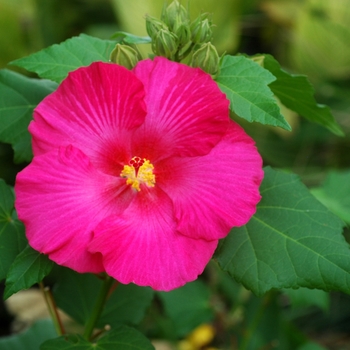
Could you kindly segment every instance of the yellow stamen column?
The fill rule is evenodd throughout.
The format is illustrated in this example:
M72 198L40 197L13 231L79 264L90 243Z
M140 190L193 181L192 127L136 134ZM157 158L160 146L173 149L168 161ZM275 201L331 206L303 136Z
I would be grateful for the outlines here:
M138 157L133 157L130 163L131 165L125 165L120 175L121 177L126 178L126 183L136 190L140 192L140 184L144 184L150 187L155 187L155 175L153 174L154 166L150 162L150 161L144 158L136 163L134 159L141 159Z

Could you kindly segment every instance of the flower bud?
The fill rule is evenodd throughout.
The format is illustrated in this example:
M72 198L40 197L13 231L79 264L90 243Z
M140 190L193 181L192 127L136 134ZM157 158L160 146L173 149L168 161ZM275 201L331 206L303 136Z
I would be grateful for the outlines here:
M153 40L156 36L159 31L163 29L164 30L168 30L168 28L166 24L162 21L158 19L148 15L146 17L146 30L148 34L151 38Z
M162 14L161 18L168 26L171 31L175 32L176 26L180 26L183 24L188 24L189 20L189 16L187 10L180 4L178 0L174 0L170 5L166 7Z
M182 25L177 32L178 39L179 45L177 56L180 61L190 54L193 48L193 45L191 39L191 34L190 29L188 25Z
M200 44L205 43L210 41L212 37L212 28L211 30L212 25L210 19L209 21L208 16L207 14L203 14L193 21L190 28L191 28L191 32L192 42L196 44Z
M183 24L179 26L178 26L174 32L178 39L179 46L182 47L186 46L187 44L191 42L191 33L189 25Z
M195 51L192 57L191 66L196 67L202 68L201 69L214 77L218 74L219 70L219 56L215 47L209 42L208 43L202 44L199 49Z
M117 64L125 67L128 69L132 69L135 67L139 60L139 55L137 51L131 47L127 45L120 44L116 44L115 48L113 50L110 55L110 61Z
M161 29L157 34L153 41L152 42L152 46L153 50L156 55L165 57L171 59L173 59L176 52L177 52L178 46L178 39L174 34L167 30Z

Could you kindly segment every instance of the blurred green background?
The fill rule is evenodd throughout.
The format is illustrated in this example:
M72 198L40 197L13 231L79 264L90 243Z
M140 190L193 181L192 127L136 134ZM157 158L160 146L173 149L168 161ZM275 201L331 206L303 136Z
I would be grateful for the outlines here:
M333 135L325 129L300 118L292 112L286 112L293 129L290 133L266 126L239 121L254 138L266 164L292 171L300 175L309 187L319 187L329 173L344 174L344 184L350 176L350 0L191 0L189 6L193 19L201 12L213 12L214 32L214 42L221 54L244 53L248 54L269 53L276 57L285 69L296 74L306 74L314 85L316 98L319 103L329 105L345 136L341 138ZM0 0L0 68L17 69L6 65L11 61L81 33L107 39L116 31L121 30L138 35L146 35L144 17L146 13L159 18L164 0ZM312 296L299 308L294 309L287 316L296 321L298 325L309 333L316 332L318 340L322 334L340 334L345 339L350 333L350 303L347 296L335 292L329 302L312 304ZM16 173L26 164L14 164L11 146L0 143L0 178L13 185ZM345 193L345 205L349 210L345 214L345 221L350 221L350 185ZM337 211L328 201L324 191L314 190L315 194L325 201L332 210ZM337 189L337 180L333 180L333 186ZM288 296L291 301L294 297L291 291ZM250 297L252 304L258 299ZM225 290L225 281L221 286ZM147 48L141 51L146 54Z

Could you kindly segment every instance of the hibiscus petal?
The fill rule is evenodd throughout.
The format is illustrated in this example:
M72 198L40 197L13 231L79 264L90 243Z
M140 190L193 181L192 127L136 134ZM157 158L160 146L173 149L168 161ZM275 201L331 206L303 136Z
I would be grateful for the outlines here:
M176 223L173 216L172 202L164 192L156 188L152 189L144 188L121 216L113 216L101 222L94 232L94 237L88 249L94 253L100 253L103 257L103 263L107 273L122 283L127 284L131 282L143 286L150 286L154 289L167 291L181 286L190 281L195 280L202 271L212 256L217 245L217 240L208 241L186 237L176 232Z
M19 217L24 223L29 242L32 247L42 253L48 254L51 260L80 272L99 272L104 271L100 255L89 253L86 248L92 237L92 231L101 220L112 213L121 213L131 201L132 191L126 190L125 179L117 178L98 172L80 150L71 146L64 148L35 157L30 165L18 174L15 187L16 197L15 205Z
M70 73L66 79L60 84L57 90L45 98L37 107L34 112L34 120L30 125L29 129L33 137L33 149L35 155L39 155L61 146L73 145L82 150L94 164L104 158L115 149L115 154L119 153L120 142L127 143L130 137L124 135L126 131L135 129L143 123L145 118L144 89L142 84L131 71L115 64L96 62L89 66L80 68Z
M145 147L149 149L146 153L151 154L153 149L158 149L158 152L154 151L160 157L164 157L170 153L182 156L193 156L207 154L219 141L225 133L229 122L229 101L209 75L200 70L170 61L158 56L154 61L148 60L140 61L134 70L137 77L141 80L145 87L146 93L145 101L147 106L147 116L144 124L138 131L139 144L134 153L140 153Z
M240 126L232 122L226 135L208 155L202 157L184 158L174 158L157 165L160 172L157 176L157 183L169 196L173 200L175 215L178 221L178 229L181 233L190 237L210 240L224 238L232 227L246 224L256 210L256 206L260 199L259 186L263 177L262 160L256 149L254 142L243 130Z

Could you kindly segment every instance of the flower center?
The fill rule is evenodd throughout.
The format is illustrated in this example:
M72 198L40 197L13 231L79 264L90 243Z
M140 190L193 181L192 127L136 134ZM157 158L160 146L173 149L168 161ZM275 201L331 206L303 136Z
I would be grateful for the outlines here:
M144 158L143 159L137 156L135 156L130 160L129 165L125 165L120 175L122 177L127 179L125 183L140 192L140 184L143 183L150 187L155 187L155 176L153 173L154 166L150 162L150 161Z

